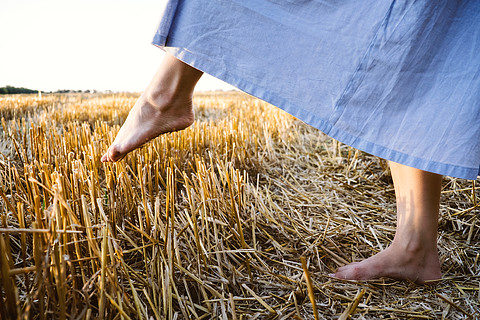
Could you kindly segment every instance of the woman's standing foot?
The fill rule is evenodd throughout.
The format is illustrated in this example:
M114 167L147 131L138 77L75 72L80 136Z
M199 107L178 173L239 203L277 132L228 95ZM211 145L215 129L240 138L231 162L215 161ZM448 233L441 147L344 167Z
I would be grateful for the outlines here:
M383 277L401 280L407 280L421 284L427 281L440 279L442 276L437 250L432 252L424 250L418 246L417 249L407 248L401 244L393 243L387 249L367 259L360 262L355 262L339 268L332 276L340 279L357 280L367 280L383 278Z
M430 280L436 280L442 277L437 248L437 236L439 205L440 200L442 176L395 163L390 162L390 166L394 183L397 203L397 228L393 242L387 249L361 262L353 263L340 268L332 276L343 279L356 280L366 280L384 277L414 281L420 283Z

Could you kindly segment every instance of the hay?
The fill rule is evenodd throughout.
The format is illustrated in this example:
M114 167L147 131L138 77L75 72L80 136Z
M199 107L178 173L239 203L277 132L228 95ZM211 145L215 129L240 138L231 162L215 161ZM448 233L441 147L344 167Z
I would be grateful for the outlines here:
M385 162L336 142L271 106L240 93L197 94L195 98L197 120L194 126L183 131L161 136L116 164L102 164L99 159L113 139L135 98L129 95L44 95L41 99L31 96L7 96L0 98L1 127L0 132L0 249L1 317L44 319L58 318L103 319L377 319L470 319L478 318L480 301L480 241L478 211L478 188L474 182L445 177L440 218L439 250L444 278L434 285L424 286L387 279L358 282L333 279L327 276L339 266L371 256L386 247L393 238L395 227L394 190Z

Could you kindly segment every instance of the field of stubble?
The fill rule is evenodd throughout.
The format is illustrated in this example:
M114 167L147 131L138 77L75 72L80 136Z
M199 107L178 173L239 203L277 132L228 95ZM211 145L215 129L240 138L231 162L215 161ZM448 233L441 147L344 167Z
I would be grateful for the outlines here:
M326 276L339 266L368 257L387 247L394 235L395 219L394 192L386 162L338 143L272 106L241 93L196 94L195 101L196 123L186 130L161 136L115 164L100 163L100 157L110 144L137 97L128 94L106 95L11 95L0 98L0 319L362 319L474 319L480 316L480 224L478 202L480 194L474 182L445 177L440 220L439 245L444 280L427 287L388 279L364 282L339 281Z

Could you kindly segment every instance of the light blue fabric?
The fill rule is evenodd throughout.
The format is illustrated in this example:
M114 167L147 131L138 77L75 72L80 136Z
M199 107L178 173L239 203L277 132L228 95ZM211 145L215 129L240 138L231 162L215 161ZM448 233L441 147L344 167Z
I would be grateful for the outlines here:
M415 1L371 0L314 0L310 1L276 0L263 1L251 0L171 0L166 2L162 20L153 42L188 64L227 82L286 111L343 143L383 158L431 172L469 179L476 179L480 169L480 1L424 0Z

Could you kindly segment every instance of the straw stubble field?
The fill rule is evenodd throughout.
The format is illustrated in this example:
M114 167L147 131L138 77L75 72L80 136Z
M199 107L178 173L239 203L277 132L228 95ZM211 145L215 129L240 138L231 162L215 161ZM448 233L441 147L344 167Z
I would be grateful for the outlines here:
M445 178L442 196L439 239L439 248L445 279L433 285L425 286L387 279L363 282L341 281L326 276L339 266L370 256L385 248L393 238L395 223L394 191L386 163L378 159L338 143L272 106L240 93L196 94L194 102L197 121L192 128L162 136L129 155L119 164L102 164L100 157L114 137L136 97L132 95L83 95L5 96L0 99L1 130L0 135L0 318L43 319L312 319L473 319L478 317L480 301L480 237L477 201L479 193L474 182Z

